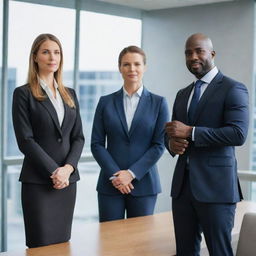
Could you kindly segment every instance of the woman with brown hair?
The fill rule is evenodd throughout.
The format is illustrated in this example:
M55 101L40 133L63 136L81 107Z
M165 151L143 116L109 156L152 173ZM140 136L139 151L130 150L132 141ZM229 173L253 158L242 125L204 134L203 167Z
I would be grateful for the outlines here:
M95 114L92 132L91 149L94 157L101 168L97 186L98 195L99 217L100 222L120 219L148 215L153 214L157 196L161 191L160 181L156 164L164 151L164 127L169 118L167 103L165 98L154 94L148 91L144 86L142 82L143 76L146 69L146 57L144 51L140 48L136 46L130 46L123 49L120 53L118 61L119 70L123 78L123 87L118 91L100 98Z
M68 241L70 239L73 214L76 195L76 183L79 179L79 174L77 169L77 165L83 148L84 140L78 102L74 90L64 86L62 80L63 56L62 48L60 42L54 35L48 34L41 34L34 41L31 50L29 62L28 83L15 89L13 97L13 123L17 141L20 150L24 155L24 160L19 180L22 182L22 204L24 219L26 238L26 245L30 248Z

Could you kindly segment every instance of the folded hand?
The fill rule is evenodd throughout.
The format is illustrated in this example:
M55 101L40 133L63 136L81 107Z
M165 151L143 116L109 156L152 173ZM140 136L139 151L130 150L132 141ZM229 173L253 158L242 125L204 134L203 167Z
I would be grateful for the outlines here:
M113 176L117 177L112 180L112 182L113 186L119 190L122 194L126 194L130 193L133 188L134 190L134 188L131 182L133 179L132 175L131 174L128 170L121 170L113 174Z
M56 169L50 177L51 178L54 185L53 187L56 189L62 189L68 186L69 186L69 178L74 169L71 165L66 164L65 166L60 167Z

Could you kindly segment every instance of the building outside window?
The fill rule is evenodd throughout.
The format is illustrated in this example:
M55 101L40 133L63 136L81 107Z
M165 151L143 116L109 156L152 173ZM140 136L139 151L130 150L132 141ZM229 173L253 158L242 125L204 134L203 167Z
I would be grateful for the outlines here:
M79 62L77 93L79 95L80 111L84 128L85 140L84 154L90 155L90 136L94 113L100 96L116 91L122 87L122 80L118 70L117 61L118 55L122 48L132 44L140 46L141 42L141 20L84 11L81 11L80 30L80 45ZM26 83L28 67L29 53L33 41L40 33L51 33L57 36L63 45L64 57L64 68L63 79L66 86L73 87L75 34L75 18L76 10L51 6L34 4L20 1L9 1L8 75L7 94L7 119L5 124L7 133L4 143L4 153L6 158L11 159L21 158L22 156L17 146L14 134L11 115L12 95L15 88ZM20 197L20 191L21 185L18 180L21 167L19 164L7 166L7 250L16 250L25 247L24 229ZM95 161L89 161L79 163L81 180L78 184L77 199L74 217L73 232L81 222L87 222L98 221L96 185L99 171L99 167ZM54 17L55 23L48 17ZM99 39L104 37L104 41Z

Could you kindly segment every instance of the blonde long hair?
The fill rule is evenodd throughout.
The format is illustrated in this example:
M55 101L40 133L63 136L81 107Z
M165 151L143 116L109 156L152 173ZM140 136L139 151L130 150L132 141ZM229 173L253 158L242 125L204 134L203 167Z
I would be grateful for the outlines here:
M49 40L53 41L57 43L60 49L60 55L61 57L59 66L58 70L54 73L54 77L58 85L58 89L61 96L63 100L69 107L73 108L75 107L75 103L68 90L64 85L62 80L63 62L63 53L61 44L57 37L51 34L40 34L34 41L32 45L30 54L29 61L28 80L27 81L30 87L31 91L33 95L37 100L42 101L46 99L46 97L39 83L38 77L39 75L39 70L38 65L35 61L35 57L40 47L45 41Z

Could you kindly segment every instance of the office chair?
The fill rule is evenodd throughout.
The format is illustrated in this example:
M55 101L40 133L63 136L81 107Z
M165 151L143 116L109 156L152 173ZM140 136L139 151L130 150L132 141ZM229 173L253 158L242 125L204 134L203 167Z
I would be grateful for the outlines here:
M243 218L243 219L239 236L238 244L237 249L236 256L255 256L256 254L256 213L246 213Z

